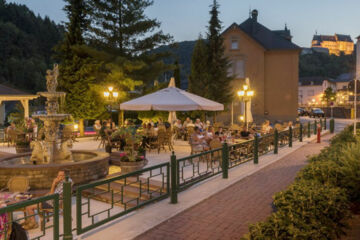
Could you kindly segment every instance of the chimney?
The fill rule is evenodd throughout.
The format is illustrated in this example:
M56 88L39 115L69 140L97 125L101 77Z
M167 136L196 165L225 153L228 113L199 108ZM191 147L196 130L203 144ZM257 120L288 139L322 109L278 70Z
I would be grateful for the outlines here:
M257 23L258 11L255 9L253 9L251 14L252 16L252 34L255 35L257 31Z
M258 10L254 9L251 14L252 18L255 22L257 22L258 12Z

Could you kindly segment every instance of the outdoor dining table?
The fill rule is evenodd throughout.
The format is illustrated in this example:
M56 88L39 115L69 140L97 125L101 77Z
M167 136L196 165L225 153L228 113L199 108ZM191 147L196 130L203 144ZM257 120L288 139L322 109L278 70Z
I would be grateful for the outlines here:
M2 208L10 205L15 204L19 202L28 200L32 198L32 195L27 193L18 193L4 192L0 192L0 207ZM8 221L12 219L11 218L9 215L9 213L5 213L0 215L0 240L2 236L2 233L4 233L4 229L8 227Z

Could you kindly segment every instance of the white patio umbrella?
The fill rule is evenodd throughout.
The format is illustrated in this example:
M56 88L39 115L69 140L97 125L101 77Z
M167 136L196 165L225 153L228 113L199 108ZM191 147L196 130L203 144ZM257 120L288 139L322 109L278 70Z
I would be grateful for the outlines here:
M251 109L251 100L247 101L246 103L244 102L241 103L241 113L244 117L245 115L245 104L247 104L246 108L247 114L247 121L248 123L253 122L253 119ZM249 78L246 78L245 83L249 88L250 89L250 82Z
M168 122L171 124L173 124L175 120L177 120L176 112L174 111L170 111L169 114L168 118ZM168 87L176 87L175 80L172 76L172 78L170 80Z
M120 110L139 111L149 111L153 110L158 111L193 111L197 110L210 111L220 111L224 110L224 105L216 102L196 95L174 87L167 87L169 88L162 89L158 91L120 104Z

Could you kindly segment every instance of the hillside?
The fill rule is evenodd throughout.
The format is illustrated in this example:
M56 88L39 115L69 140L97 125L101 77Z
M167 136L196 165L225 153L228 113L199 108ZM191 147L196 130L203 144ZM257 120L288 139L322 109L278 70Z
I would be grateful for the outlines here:
M172 55L172 57L164 59L165 64L173 64L175 61L175 59L178 59L179 63L181 66L181 88L186 89L188 84L187 80L190 73L191 63L191 58L192 54L196 41L182 41L184 42L179 42L172 45L162 46L155 50L157 52L170 52ZM167 76L164 77L168 80ZM169 75L171 74L173 73L169 73Z
M51 56L53 55L52 49L62 38L64 30L62 26L56 24L47 17L43 18L36 15L24 5L20 5L12 3L6 3L5 0L0 0L0 29L1 35L0 42L0 57L1 61L0 68L0 83L4 83L30 92L34 92L44 90L45 86L45 79L46 69L50 68L53 63Z

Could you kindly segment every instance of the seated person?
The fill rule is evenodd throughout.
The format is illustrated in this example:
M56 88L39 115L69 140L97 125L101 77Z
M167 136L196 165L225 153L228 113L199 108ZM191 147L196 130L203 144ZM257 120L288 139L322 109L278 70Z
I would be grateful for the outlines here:
M187 125L193 125L192 122L192 121L188 116L184 122L183 127L186 128L189 126Z
M212 126L209 126L206 132L205 133L205 138L208 143L213 139L215 134L214 133Z
M262 133L265 134L269 134L271 132L272 128L270 124L270 121L268 120L266 120L262 126Z
M208 146L205 138L204 135L202 135L199 127L195 127L194 130L194 132L191 137L191 141L192 149L197 152L204 151L210 150Z
M245 126L244 126L241 132L240 131L240 136L243 138L248 138L250 135L251 134L249 130L247 130Z
M179 129L183 129L183 124L182 126L181 120L177 120L175 124L174 125L175 128Z
M199 118L197 118L195 124L194 123L195 127L197 127L201 129L201 130L204 129L204 125L203 124Z
M291 127L293 128L293 124L292 121L289 121L285 129L283 130L289 130L290 126Z
M57 177L53 180L52 185L50 191L45 195L50 195L56 193L60 195L59 198L62 199L63 189L63 184L65 181L66 175L70 174L69 173L68 170L60 170L58 173ZM27 230L33 229L38 227L38 223L36 222L35 215L35 210L37 210L38 206L36 205L32 205L27 207L26 206L26 210L27 216L31 216L23 223L23 227L26 231ZM41 208L44 209L53 209L53 207L51 203L50 204L51 200L47 202L42 202L41 204ZM72 182L72 181L69 177L69 181Z

